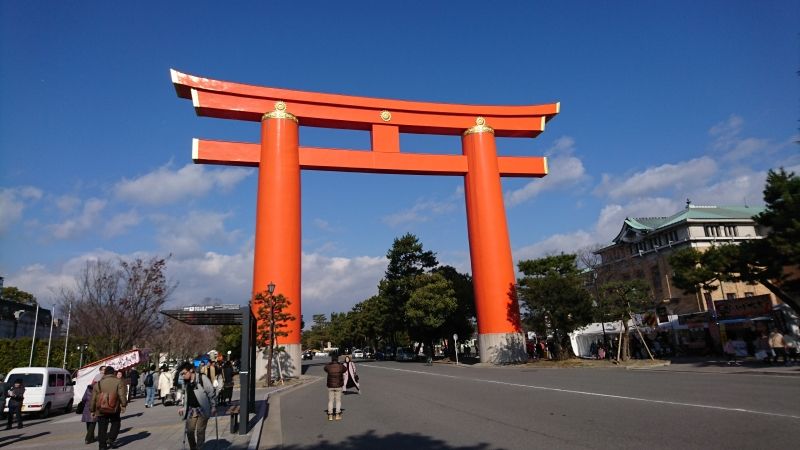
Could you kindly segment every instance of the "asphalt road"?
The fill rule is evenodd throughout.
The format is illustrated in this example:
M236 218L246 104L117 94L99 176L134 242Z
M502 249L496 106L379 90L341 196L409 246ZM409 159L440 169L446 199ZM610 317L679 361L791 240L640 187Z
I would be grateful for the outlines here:
M363 393L343 396L344 420L328 422L325 412L327 401L322 358L308 363L307 375L320 377L280 396L270 407L272 415L280 409L280 419L271 437L288 450L349 449L427 449L446 450L596 448L797 448L800 425L800 376L694 373L619 369L539 369L527 367L490 368L391 362L366 362L358 364Z

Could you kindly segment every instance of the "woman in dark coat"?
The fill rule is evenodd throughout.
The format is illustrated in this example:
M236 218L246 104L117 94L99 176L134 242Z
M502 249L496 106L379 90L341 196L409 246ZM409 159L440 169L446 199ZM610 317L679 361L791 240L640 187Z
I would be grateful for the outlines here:
M92 415L89 404L91 400L93 391L95 384L93 383L88 385L81 401L83 405L83 409L81 421L86 423L86 430L85 443L90 444L96 442L95 432L96 422L96 418Z
M221 402L224 404L229 404L232 399L232 394L234 386L233 369L232 363L229 361L225 361L222 370L223 387L222 394Z

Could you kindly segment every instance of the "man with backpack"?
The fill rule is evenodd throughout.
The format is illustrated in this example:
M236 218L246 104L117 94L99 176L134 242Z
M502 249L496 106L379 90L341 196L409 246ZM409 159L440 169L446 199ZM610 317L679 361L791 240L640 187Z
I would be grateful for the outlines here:
M93 391L90 404L90 410L97 419L98 429L98 441L100 450L111 448L116 448L116 440L120 430L121 422L121 415L127 404L127 388L123 379L116 378L114 367L108 366L104 370L103 376L96 385ZM109 422L111 425L109 433Z
M216 415L215 399L216 393L212 380L205 374L198 370L196 372L192 365L188 364L181 372L185 394L185 402L184 407L180 409L179 413L186 422L185 431L190 450L194 450L204 447L206 429L209 418Z
M155 388L155 384L154 373L155 366L151 366L153 367L148 367L145 373L143 382L145 389L145 407L150 408L154 406Z

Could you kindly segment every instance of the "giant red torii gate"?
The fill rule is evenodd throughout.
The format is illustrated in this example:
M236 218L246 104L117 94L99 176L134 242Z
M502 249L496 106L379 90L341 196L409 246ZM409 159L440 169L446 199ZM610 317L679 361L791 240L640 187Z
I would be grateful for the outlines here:
M256 218L253 293L263 291L269 282L274 282L281 293L291 300L290 313L297 317L301 315L301 243L300 170L315 170L430 175L455 175L464 177L468 231L478 326L481 362L505 363L525 359L524 341L521 334L513 264L507 228L500 177L541 177L547 174L546 157L510 157L497 155L495 137L536 137L544 130L546 122L559 113L559 103L523 106L482 106L418 102L316 93L241 84L191 76L172 70L171 75L178 97L191 99L197 115L220 118L261 122L261 143L243 143L193 139L193 161L199 163L259 167ZM370 131L371 150L299 147L299 125L306 126ZM400 133L462 135L462 155L404 153L400 152ZM290 358L290 370L300 373L301 333L299 321L290 323L289 336L281 340Z

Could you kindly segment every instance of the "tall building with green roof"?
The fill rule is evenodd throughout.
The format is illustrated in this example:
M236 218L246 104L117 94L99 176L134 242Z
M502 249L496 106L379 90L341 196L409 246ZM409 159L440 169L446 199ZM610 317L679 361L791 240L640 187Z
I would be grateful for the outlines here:
M683 316L706 312L715 307L713 301L743 299L751 297L767 296L772 304L777 303L769 290L759 284L724 282L706 299L707 293L686 293L672 285L671 277L672 273L668 258L672 252L688 246L700 250L716 245L737 244L744 241L763 238L767 232L756 223L753 217L763 211L765 207L739 206L713 206L693 205L688 202L686 208L669 216L657 217L629 217L625 219L618 234L614 237L611 244L596 251L603 261L597 271L606 279L628 280L639 279L646 281L650 286L660 317L672 315Z

